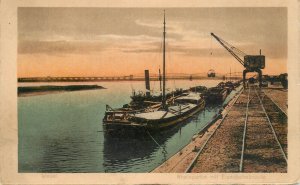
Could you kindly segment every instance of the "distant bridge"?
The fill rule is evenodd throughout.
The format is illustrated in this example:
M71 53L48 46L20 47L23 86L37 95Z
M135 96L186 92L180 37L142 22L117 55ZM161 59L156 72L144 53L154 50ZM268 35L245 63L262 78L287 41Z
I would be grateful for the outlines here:
M144 76L140 75L130 75L128 76L115 76L107 77L109 76L101 77L36 77L18 78L18 82L80 82L101 81L144 81ZM169 75L165 77L168 80L186 80L207 79L225 79L225 76L217 76L213 78L202 75ZM157 75L153 75L149 77L151 81L157 81L159 80L159 76ZM234 77L233 75L232 79L241 79L241 77Z

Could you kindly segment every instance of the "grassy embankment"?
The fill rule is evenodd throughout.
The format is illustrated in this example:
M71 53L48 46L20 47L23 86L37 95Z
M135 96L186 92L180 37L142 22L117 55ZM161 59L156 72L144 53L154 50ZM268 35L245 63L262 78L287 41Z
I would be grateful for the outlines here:
M18 96L34 95L49 94L47 93L62 92L72 91L87 90L104 89L102 86L94 85L69 85L67 86L28 86L18 87Z

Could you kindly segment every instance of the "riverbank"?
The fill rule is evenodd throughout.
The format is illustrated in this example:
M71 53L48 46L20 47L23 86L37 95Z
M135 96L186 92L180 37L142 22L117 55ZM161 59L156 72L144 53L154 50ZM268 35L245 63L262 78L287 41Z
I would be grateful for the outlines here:
M30 96L43 95L48 94L65 92L74 91L89 90L104 89L104 87L96 85L74 85L60 86L56 86L48 85L46 86L24 86L18 87L18 95L19 97Z

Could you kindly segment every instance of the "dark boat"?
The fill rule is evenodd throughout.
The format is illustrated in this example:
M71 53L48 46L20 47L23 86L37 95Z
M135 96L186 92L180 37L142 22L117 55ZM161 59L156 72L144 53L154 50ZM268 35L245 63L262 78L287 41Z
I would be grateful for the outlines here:
M229 81L225 82L221 82L216 86L219 88L226 89L228 95L229 94L230 94L231 91L235 89L235 86L233 82Z
M207 89L207 87L203 86L194 86L196 87L192 87L188 90L195 92L202 93L206 91Z
M242 82L242 80L238 80L240 81L233 82L233 84L235 88L239 86Z
M227 94L228 94L233 90L235 89L234 83L230 81L225 82L225 86L224 84L226 91L227 89Z
M220 87L216 86L218 87L213 87L208 89L203 95L204 98L207 103L220 103L224 101L228 94L227 95L227 91L226 88L222 87Z

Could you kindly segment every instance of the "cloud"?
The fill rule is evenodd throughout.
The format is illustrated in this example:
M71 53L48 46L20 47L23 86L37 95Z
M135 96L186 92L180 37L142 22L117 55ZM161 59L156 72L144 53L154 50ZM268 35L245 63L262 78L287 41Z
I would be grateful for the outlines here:
M123 49L120 51L127 53L157 53L161 52L161 50L157 48L158 49L153 48L150 48L146 49Z
M51 55L79 54L84 55L95 53L99 53L112 50L127 53L135 53L139 54L146 53L162 53L162 40L156 37L152 37L145 35L131 36L111 35L99 35L93 40L65 41L28 41L30 40L23 41L19 41L18 46L18 54L34 54L41 53ZM169 39L166 45L166 52L176 55L183 55L187 57L232 57L219 43L215 43L209 46L209 39L189 41L185 40L178 41ZM282 50L278 51L279 47L275 46L274 47L263 49L263 53L269 58L286 58L287 52ZM235 45L235 46L248 54L258 54L259 49L254 43L243 43Z
M187 47L182 45L168 45L166 49L166 52L176 55L183 55L187 57L211 57L209 56L218 57L231 57L231 56L225 49L221 48L214 48L212 51L210 48L190 47L191 46ZM137 48L139 47L133 48L132 47L130 48L123 49L120 51L127 53L162 53L162 48L154 47L150 47L150 45L147 45L147 47Z
M70 40L64 37L54 37L53 36L54 40L42 40L44 41L36 40L20 40L18 43L18 54L29 54L42 53L51 55L60 54L87 54L95 52L103 52L109 50L118 50L121 52L130 52L130 50L136 50L138 49L145 52L150 49L153 50L158 50L160 47L162 41L158 38L145 35L129 36L117 35L111 34L106 35L98 35L91 40ZM60 38L65 40L55 40Z
M75 54L80 54L94 52L99 52L104 51L107 47L102 43L96 42L92 43L90 42L60 41L19 41L18 46L18 53L21 54L28 54L43 53L51 55L55 54L59 54L66 53L66 54L70 53Z
M109 42L109 41L113 42L117 41L122 43L123 42L146 42L144 43L152 42L156 42L160 41L160 38L147 35L138 35L132 36L124 35L106 34L104 35L98 35L92 40L95 41L101 41L105 42L105 41Z
M162 22L155 21L149 20L142 20L138 19L134 21L135 23L136 24L142 26L148 27L150 28L161 29L162 31L163 26Z
M37 8L21 8L18 14L20 21L18 22L19 40L19 53L46 53L51 54L62 53L82 53L87 54L93 52L101 52L109 50L116 50L126 53L138 53L161 52L163 24L162 14L161 10L155 9L76 9L69 8L65 9L45 8L41 9ZM166 32L167 50L181 55L205 57L210 54L210 48L218 48L221 57L230 56L225 49L210 36L210 32L214 32L225 40L249 54L257 53L261 48L265 54L273 58L283 58L287 56L286 41L287 37L286 30L286 13L284 9L276 9L256 8L252 9L234 8L213 8L205 9L192 8L188 9L167 9ZM265 19L259 19L263 14ZM222 55L222 51L227 54Z

